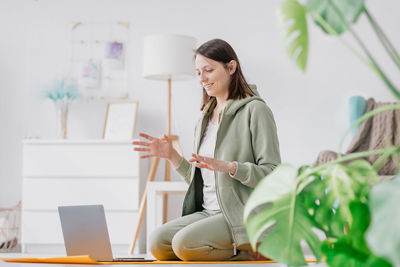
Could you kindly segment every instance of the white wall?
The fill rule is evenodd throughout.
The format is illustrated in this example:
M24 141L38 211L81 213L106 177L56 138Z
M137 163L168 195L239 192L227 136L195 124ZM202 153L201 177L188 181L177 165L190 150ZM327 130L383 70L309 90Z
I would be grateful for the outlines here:
M0 123L0 207L17 203L21 196L21 138L26 137L55 138L55 113L52 105L39 97L41 87L53 79L54 75L67 71L69 67L70 23L74 21L130 21L131 46L129 92L131 98L140 101L137 130L160 136L165 131L166 111L166 83L146 80L141 77L142 43L143 36L154 33L177 33L191 35L197 38L199 44L213 38L224 38L235 48L249 82L257 84L261 95L273 110L277 124L283 161L297 165L313 162L320 150L327 149L337 149L338 143L348 125L347 102L350 95L357 94L374 97L379 100L394 100L381 81L334 38L326 36L312 24L310 28L310 55L307 73L303 75L287 57L281 43L275 13L280 0L254 0L250 1L206 0L201 1L187 0L102 0L0 0ZM198 116L200 101L200 89L195 79L191 81L173 83L173 133L179 134L184 155L189 156L191 152L194 122ZM80 101L73 104L69 124L69 135L70 139L101 138L105 109L105 101ZM400 9L400 2L395 0L384 1L368 1L368 6L394 44L400 50L398 28L400 21L396 11ZM396 83L400 84L400 77L372 33L366 20L362 18L356 29ZM148 164L144 163L144 168L148 169Z

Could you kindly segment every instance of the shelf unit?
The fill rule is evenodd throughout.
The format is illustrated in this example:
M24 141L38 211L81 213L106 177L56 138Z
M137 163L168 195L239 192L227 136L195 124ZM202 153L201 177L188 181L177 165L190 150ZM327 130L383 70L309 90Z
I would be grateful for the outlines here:
M55 253L65 252L61 227L57 211L57 207L61 205L76 205L103 204L105 209L108 228L113 249L117 253L127 253L132 237L138 214L139 184L139 156L137 152L133 151L130 142L121 142L97 140L23 140L23 177L21 227L21 242L23 252L30 253Z

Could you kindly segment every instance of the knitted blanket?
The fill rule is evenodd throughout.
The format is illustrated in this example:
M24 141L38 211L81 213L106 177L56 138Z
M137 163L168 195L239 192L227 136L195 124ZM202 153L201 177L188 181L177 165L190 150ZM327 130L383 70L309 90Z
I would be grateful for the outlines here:
M347 150L345 155L352 153L380 149L384 148L390 145L400 145L400 110L391 110L389 111L382 112L368 119L362 123L352 140ZM397 159L397 163L391 158L387 159L379 172L379 175L395 175L398 171L398 162L400 162L400 155L396 155ZM326 150L319 153L318 157L315 163L318 164L322 164L328 162L337 158L337 153L335 152ZM391 104L391 103L375 102L374 98L368 98L366 106L366 112L369 112L380 107ZM373 164L379 156L371 156L365 159Z

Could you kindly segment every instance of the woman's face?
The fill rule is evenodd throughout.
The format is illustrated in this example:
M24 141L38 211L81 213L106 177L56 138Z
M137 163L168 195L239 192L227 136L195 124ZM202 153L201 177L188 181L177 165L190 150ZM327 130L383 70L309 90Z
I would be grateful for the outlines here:
M229 92L229 87L231 79L231 75L235 72L230 70L229 65L232 61L228 65L226 69L222 63L203 56L197 53L195 60L196 69L198 76L200 84L206 91L209 96L214 96L214 97L227 99ZM236 68L236 65L233 67Z

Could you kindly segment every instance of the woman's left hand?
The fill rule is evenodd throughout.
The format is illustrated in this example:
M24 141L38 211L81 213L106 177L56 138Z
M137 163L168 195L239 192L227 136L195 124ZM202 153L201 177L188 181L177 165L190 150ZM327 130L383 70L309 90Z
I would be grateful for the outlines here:
M199 168L204 168L208 169L212 171L216 171L226 173L235 174L237 166L234 162L219 160L213 158L201 156L197 154L192 153L192 158L188 160L190 161L188 162L195 162L194 165Z

